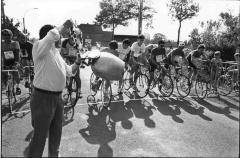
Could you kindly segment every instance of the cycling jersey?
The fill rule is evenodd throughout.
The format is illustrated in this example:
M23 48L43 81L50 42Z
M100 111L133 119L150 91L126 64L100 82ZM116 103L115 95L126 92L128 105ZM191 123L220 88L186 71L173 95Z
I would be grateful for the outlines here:
M19 53L20 47L18 42L16 41L12 41L8 43L4 42L1 42L1 55L3 60L4 66L12 66L16 63L14 62L19 62Z
M141 46L138 45L138 42L134 42L131 47L131 51L134 52L134 57L137 57L141 55L141 53L144 53L145 51L145 45L143 42Z
M166 58L166 51L164 47L156 47L158 48L154 48L151 53L152 57L153 55L153 60L156 62L161 62L162 61L165 56ZM151 65L151 62L150 63Z

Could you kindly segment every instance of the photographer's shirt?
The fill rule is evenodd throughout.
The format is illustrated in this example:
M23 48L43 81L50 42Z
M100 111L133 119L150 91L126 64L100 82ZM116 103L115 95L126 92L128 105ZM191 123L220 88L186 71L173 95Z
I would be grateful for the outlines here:
M67 65L66 63L61 56L59 51L55 46L55 42L59 40L60 39L60 35L57 29L53 28L55 29L50 30L44 38L35 42L33 46L32 54L34 63L34 72L35 74L33 84L36 88L39 88L45 90L58 92L63 90L65 88L66 84L66 76L73 76L72 71L72 67Z

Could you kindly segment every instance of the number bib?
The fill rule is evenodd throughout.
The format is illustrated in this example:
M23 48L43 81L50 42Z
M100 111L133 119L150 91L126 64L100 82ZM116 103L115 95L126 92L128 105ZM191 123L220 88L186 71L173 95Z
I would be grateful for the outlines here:
M76 56L77 54L77 52L75 48L69 48L69 56Z
M161 62L163 58L162 59L162 55L157 55L156 57L156 61L159 62Z
M13 51L5 51L4 54L6 60L14 59L14 56Z

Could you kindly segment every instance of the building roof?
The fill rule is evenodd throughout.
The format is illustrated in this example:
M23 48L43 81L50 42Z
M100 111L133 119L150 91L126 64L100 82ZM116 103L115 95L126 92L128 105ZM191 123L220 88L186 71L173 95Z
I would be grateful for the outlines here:
M101 26L100 25L88 24L82 24L78 25L78 26L83 33L100 34L103 32Z

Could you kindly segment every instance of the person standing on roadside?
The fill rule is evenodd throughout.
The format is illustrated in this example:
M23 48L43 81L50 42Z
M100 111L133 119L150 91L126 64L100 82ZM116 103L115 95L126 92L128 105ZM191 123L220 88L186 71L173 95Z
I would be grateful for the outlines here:
M72 76L76 73L79 68L81 57L77 57L75 63L70 66L66 64L59 52L61 44L61 35L68 33L73 24L72 20L66 20L62 26L56 27L49 25L45 25L41 28L39 33L40 39L33 44L33 48L32 53L34 64L34 72L35 74L33 84L34 85L33 92L31 98L30 104L32 121L32 125L34 129L33 137L29 145L29 150L26 156L33 157L42 157L43 152L47 136L49 136L48 146L48 157L59 157L59 150L62 132L63 108L62 96L61 94L66 85L66 76Z

